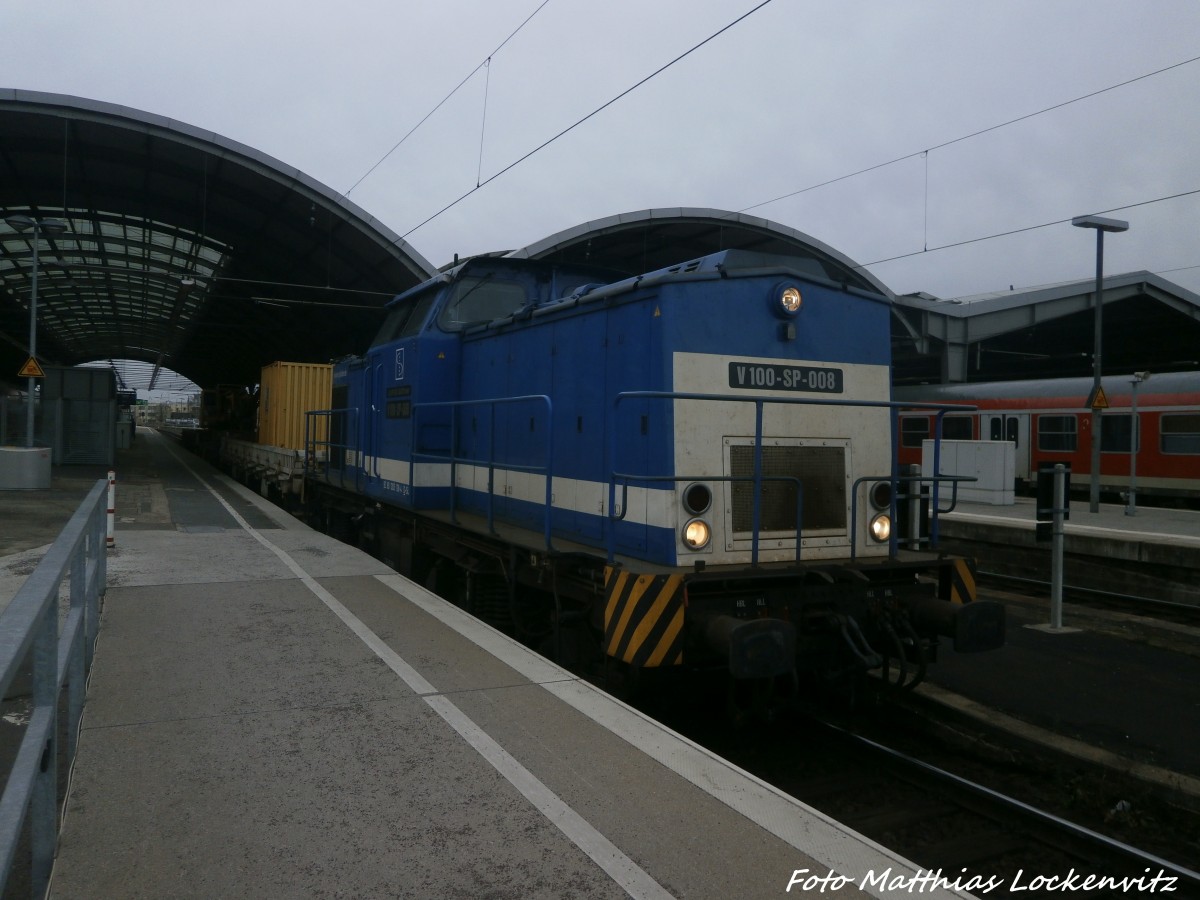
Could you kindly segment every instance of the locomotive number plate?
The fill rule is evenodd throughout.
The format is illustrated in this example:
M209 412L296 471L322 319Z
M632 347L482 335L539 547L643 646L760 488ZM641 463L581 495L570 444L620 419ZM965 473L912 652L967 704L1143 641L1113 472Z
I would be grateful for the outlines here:
M835 393L843 393L843 370L836 368L820 368L800 366L772 365L738 362L730 362L729 367L729 387L741 389L759 389Z

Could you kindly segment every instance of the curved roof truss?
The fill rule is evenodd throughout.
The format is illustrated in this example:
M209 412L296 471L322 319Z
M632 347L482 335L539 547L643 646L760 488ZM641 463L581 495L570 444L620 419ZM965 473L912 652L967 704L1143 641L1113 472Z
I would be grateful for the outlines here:
M722 250L738 249L795 257L799 268L821 278L893 298L892 292L868 271L837 250L797 230L765 219L712 208L660 208L620 214L570 228L529 246L512 252L510 256L606 266L633 274L649 272Z
M167 366L206 386L223 382L254 383L262 365L280 359L313 363L364 349L380 320L380 310L392 296L430 277L434 268L397 235L331 189L258 151L209 132L132 109L79 98L0 89L0 378L15 374L26 352L33 278L34 232L14 230L3 219L17 215L65 221L65 232L38 236L38 356L46 363L68 365L103 358L130 358Z

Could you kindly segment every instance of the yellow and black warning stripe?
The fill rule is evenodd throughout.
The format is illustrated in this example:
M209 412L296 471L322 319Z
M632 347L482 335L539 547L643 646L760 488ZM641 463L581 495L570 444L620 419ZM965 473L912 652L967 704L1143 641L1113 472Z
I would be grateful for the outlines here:
M640 575L609 566L605 571L605 578L604 649L608 655L637 667L680 665L683 659L683 627L685 615L685 594L682 576L676 575Z
M956 558L951 561L952 565L944 567L941 574L941 594L942 598L956 604L970 603L977 599L977 587L976 582L977 564L975 558Z

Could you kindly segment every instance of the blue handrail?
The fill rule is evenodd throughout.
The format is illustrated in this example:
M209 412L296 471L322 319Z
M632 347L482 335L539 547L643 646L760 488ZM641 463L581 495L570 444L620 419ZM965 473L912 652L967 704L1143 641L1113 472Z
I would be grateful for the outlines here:
M346 442L334 442L331 438L333 431L333 417L340 414L343 418L343 434L349 436L357 431L359 409L353 408L306 411L305 428L306 470L310 472L318 472L328 481L331 467L332 450L343 450L342 466L338 468L340 486L345 487L346 456L351 452L361 452L356 445ZM319 430L316 421L320 418L326 419L325 432L327 437L322 440L316 436ZM361 489L360 467L355 468L354 486L356 490ZM323 461L317 448L325 448L325 455Z
M797 397L774 397L667 391L625 391L617 394L613 402L613 427L611 427L606 468L609 472L609 515L611 520L616 496L617 477L630 480L647 481L658 480L658 476L633 477L619 474L615 469L620 431L615 426L619 406L624 401L638 399L753 403L755 408L754 465L753 483L751 553L752 564L757 564L761 518L763 411L765 404L889 409L892 417L892 513L894 522L894 511L896 480L895 470L898 456L898 410L903 409L939 410L935 446L935 474L940 461L941 417L948 411L972 411L975 407L957 404L934 404L907 402ZM609 527L607 537L607 551L610 563L615 557L615 527ZM938 512L935 504L932 533L936 538ZM889 551L893 556L896 551L894 536L890 543ZM855 530L856 521L850 524L851 533ZM936 501L937 483L935 479L934 496Z
M413 445L409 463L409 483L415 487L414 478L415 463L418 458L448 462L451 468L450 479L450 519L456 523L457 503L457 466L461 464L486 466L488 471L487 506L487 521L489 532L495 534L494 505L495 498L494 477L497 464L495 442L495 413L498 405L536 402L543 404L546 410L545 464L541 465L504 464L508 470L545 474L543 535L546 549L552 551L553 474L554 470L553 417L553 404L549 395L535 394L508 397L422 403L413 405ZM418 451L416 447L417 420L420 410L453 409L482 406L488 408L490 417L488 455L483 459L462 458L456 451L458 416L451 415L450 449L447 454Z

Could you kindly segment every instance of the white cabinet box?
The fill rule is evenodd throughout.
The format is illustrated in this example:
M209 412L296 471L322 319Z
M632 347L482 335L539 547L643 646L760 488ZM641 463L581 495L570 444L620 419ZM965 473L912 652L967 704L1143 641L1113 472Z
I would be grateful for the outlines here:
M1005 441L966 441L944 440L941 443L940 474L944 476L962 476L976 478L975 482L960 483L958 487L958 499L997 505L1013 505L1015 501L1014 489L1015 477L1015 444ZM922 474L932 474L934 440L924 440L922 447ZM951 494L951 485L943 484L938 490L944 507Z

